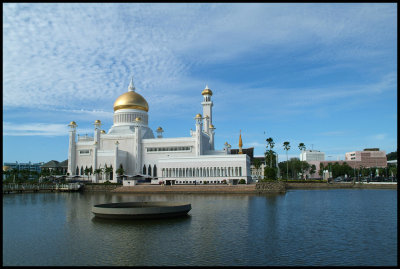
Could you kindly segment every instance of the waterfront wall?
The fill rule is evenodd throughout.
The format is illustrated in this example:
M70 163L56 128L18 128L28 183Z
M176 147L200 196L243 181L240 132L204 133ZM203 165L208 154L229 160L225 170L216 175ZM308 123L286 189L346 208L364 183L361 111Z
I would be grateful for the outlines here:
M340 189L347 188L368 189L397 189L397 184L379 183L345 183L314 183L316 182L310 183L292 183L286 182L286 189Z
M113 190L121 186L122 185L118 185L110 184L111 185L102 184L96 185L98 184L85 184L82 190L82 191L89 192L108 192Z
M256 184L256 192L261 194L262 193L274 193L272 192L278 193L282 193L286 192L286 186L285 182L277 181L273 181L269 182L260 182Z
M174 186L166 185L162 186L158 185L146 185L126 186L120 187L111 191L118 193L184 193L188 194L193 193L199 193L203 194L210 193L214 194L219 193L236 193L251 194L256 193L254 184L247 185L243 184L238 185L172 185Z

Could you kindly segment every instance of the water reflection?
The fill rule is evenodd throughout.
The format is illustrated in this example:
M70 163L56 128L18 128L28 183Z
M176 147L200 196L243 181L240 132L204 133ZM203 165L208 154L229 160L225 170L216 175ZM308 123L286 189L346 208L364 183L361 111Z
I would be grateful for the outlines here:
M298 190L276 195L263 195L167 194L152 195L144 194L78 193L44 193L9 195L3 196L3 265L34 265L39 266L54 265L75 266L79 265L140 266L172 266L199 265L203 266L300 265L395 265L397 261L397 194L395 190ZM145 201L173 201L192 204L192 208L188 216L166 219L136 220L112 220L95 218L90 208L95 204L120 202L140 202Z

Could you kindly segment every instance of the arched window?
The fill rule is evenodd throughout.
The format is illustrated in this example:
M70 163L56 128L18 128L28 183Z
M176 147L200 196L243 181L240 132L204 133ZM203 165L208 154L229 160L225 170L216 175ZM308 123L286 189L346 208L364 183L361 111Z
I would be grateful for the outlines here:
M153 168L153 173L154 177L157 177L157 168L155 164Z
M146 166L144 164L143 169L143 174L146 175Z
M77 165L76 169L76 173L74 174L79 175L79 169Z
M81 171L80 175L83 175L84 173L83 166L81 166Z
M149 165L148 168L148 175L151 176L151 165Z

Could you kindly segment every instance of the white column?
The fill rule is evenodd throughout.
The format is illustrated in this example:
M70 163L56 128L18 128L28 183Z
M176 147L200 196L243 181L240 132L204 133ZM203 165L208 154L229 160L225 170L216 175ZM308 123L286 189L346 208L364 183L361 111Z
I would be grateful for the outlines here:
M68 159L68 172L70 176L72 176L76 174L76 126L75 122L71 122L71 124L67 125L70 127L69 134L69 140Z
M117 140L115 143L115 155L113 167L113 177L112 181L116 183L117 183L117 175L116 171L118 168L118 162L119 164L118 155L118 147L119 143Z

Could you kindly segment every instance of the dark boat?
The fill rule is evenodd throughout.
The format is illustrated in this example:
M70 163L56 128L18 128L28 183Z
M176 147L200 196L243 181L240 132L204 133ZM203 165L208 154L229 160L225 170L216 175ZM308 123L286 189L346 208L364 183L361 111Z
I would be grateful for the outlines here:
M174 202L127 202L123 203L116 203L100 204L92 206L92 212L95 216L100 218L115 219L144 219L165 218L182 216L186 215L191 209L191 204L185 204Z

